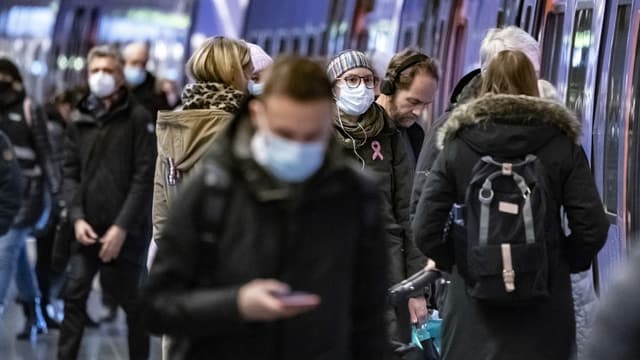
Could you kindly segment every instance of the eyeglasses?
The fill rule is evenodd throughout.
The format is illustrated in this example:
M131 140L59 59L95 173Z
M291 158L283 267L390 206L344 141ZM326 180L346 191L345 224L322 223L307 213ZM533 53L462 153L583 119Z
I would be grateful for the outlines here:
M365 85L365 86L370 89L374 88L376 83L378 79L372 75L364 76L349 75L343 78L338 78L338 80L342 80L349 88L356 88L360 85L363 80Z

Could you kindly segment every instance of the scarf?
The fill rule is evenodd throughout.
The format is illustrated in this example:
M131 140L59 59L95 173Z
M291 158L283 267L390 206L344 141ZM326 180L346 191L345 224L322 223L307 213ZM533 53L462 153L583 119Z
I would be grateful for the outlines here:
M363 145L366 139L370 139L376 136L384 129L386 121L386 116L385 111L382 107L375 103L373 103L365 113L361 115L356 119L347 116L341 112L336 114L334 117L334 124L337 129L341 131L338 132L347 134L340 134L345 137L351 137L359 143L359 146Z
M235 88L219 83L195 83L187 84L184 88L181 96L184 110L193 109L210 109L214 108L234 114L238 111L241 102L245 94Z

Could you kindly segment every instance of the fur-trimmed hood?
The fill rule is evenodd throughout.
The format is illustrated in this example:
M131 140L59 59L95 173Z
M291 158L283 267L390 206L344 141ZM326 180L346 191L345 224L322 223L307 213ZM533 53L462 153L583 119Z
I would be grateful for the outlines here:
M438 148L442 149L446 143L457 137L461 136L463 132L483 132L483 139L473 139L472 133L461 137L469 139L481 150L485 145L493 148L503 145L512 145L513 140L520 142L520 147L527 147L521 151L533 151L532 147L542 146L553 137L562 134L570 138L573 142L578 143L581 135L581 124L569 110L563 105L553 101L522 95L499 95L487 95L457 107L438 132Z

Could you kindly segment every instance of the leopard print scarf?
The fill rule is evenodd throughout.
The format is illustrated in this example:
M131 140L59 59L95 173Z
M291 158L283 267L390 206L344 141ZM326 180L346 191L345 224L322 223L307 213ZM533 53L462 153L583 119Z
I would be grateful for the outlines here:
M213 108L225 111L233 114L237 112L244 96L244 93L224 84L208 82L210 83L195 83L187 84L184 88L181 96L183 104L183 109L211 109Z

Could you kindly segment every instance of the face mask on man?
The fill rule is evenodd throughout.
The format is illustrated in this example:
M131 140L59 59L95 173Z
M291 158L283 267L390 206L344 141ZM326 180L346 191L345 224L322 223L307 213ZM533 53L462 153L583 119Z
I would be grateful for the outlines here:
M366 112L373 102L375 97L374 90L367 88L364 84L360 84L357 88L350 88L345 85L340 85L340 94L337 101L338 108L346 114L354 116L360 115Z
M262 95L262 94L264 90L264 84L260 83L256 83L255 81L251 80L249 80L248 85L248 92L253 95L256 96Z
M6 91L12 90L13 84L13 82L11 81L4 80L0 80L0 93L4 93Z
M103 98L113 94L115 91L115 81L114 77L110 74L101 71L90 75L89 80L89 86L92 93L98 97Z
M134 87L139 85L143 83L146 79L147 73L145 69L141 67L135 66L128 66L128 65L124 67L124 75L126 80L128 84Z
M251 150L257 163L262 166L273 175L279 179L286 182L295 183L303 182L315 174L322 165L324 161L326 149L326 144L324 141L310 142L300 142L287 139L263 130L258 130L253 137L251 144Z

